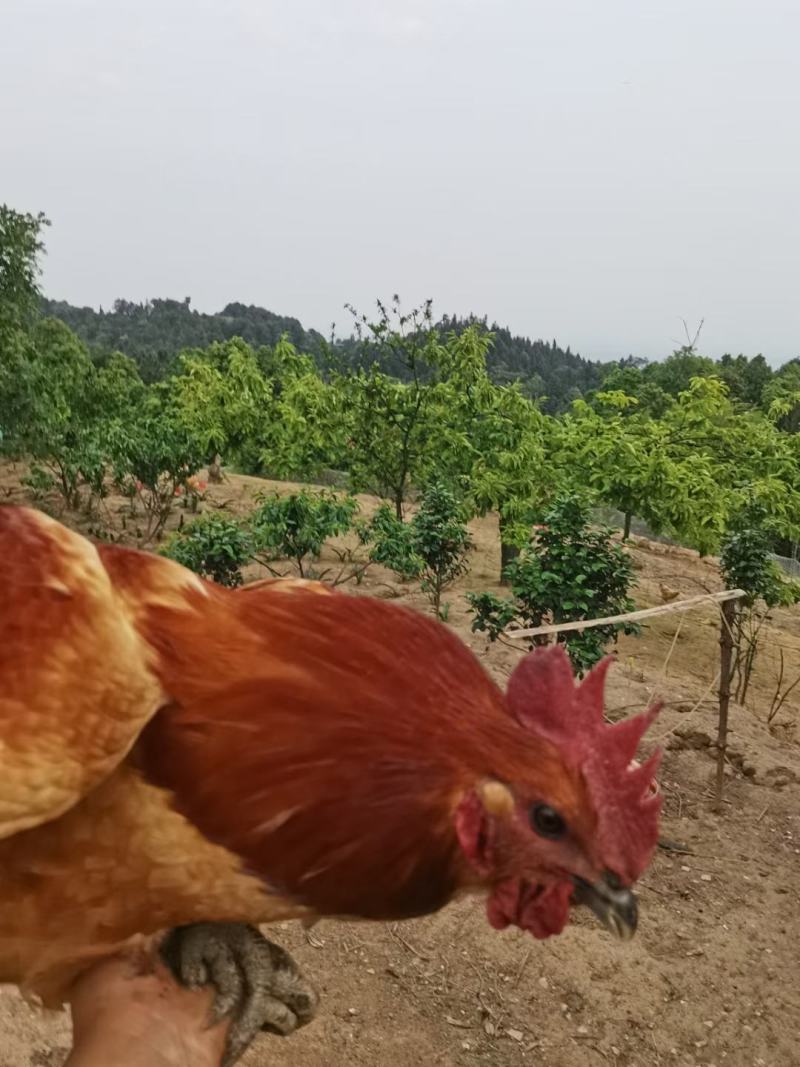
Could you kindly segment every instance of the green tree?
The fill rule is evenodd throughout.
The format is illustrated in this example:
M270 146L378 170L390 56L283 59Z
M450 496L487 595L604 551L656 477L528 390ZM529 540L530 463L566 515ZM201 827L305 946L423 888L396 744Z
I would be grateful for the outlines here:
M33 214L17 212L3 203L0 207L0 354L9 333L26 328L34 317L40 297L38 285L38 279L40 272L39 259L44 249L42 231L50 223L43 213Z
M202 465L204 457L203 445L178 418L170 402L169 390L165 387L151 386L143 403L124 423L111 423L106 430L109 453L113 456L115 481L122 492L140 502L148 520L143 536L147 542L161 537L177 499L191 492L190 481Z
M493 336L474 325L461 333L449 336L443 350L442 364L446 371L447 390L441 394L437 420L440 432L436 441L437 470L462 484L472 512L481 515L496 511L499 518L501 549L501 573L528 538L531 524L538 518L559 484L560 474L555 466L552 448L555 420L543 414L535 402L525 396L518 385L498 386L491 381L487 369L487 356L493 342Z
M697 354L694 345L687 345L678 349L663 361L648 364L644 371L644 379L658 386L666 393L675 396L689 388L692 379L700 377L717 377L720 371L713 359Z
M762 403L770 418L778 427L790 433L797 433L800 428L800 360L795 359L786 364L771 378L762 391Z
M673 448L664 419L657 420L638 410L638 402L624 393L597 393L592 404L579 400L560 425L559 463L569 470L574 487L590 488L599 500L621 511L624 516L624 538L629 537L632 517L638 514L657 533L667 531L708 550L715 543L722 504L711 458L700 454L690 457Z
M215 343L205 350L187 350L179 356L179 373L172 379L171 387L176 418L202 447L208 461L220 452L249 472L258 467L260 451L272 417L274 404L273 385L263 375L256 352L240 338Z
M43 319L35 322L27 335L19 334L6 363L7 373L0 378L0 421L4 428L4 447L6 451L31 457L39 473L34 475L42 488L45 483L44 470L69 507L79 506L81 487L88 486L93 496L102 494L107 459L95 394L97 374L84 346L66 325L56 320Z
M624 548L612 540L611 531L591 526L588 504L574 495L562 495L555 500L544 516L544 523L532 541L508 567L512 596L503 599L491 593L470 593L467 597L474 613L473 630L487 633L491 640L497 639L512 621L525 628L535 628L543 625L624 614L634 610L630 590L634 582L633 564ZM601 658L608 643L620 632L636 633L636 627L628 623L618 623L577 631L560 632L555 639L564 644L577 671L582 674ZM549 637L531 638L531 644L548 643Z
M378 317L374 322L354 311L364 353L374 357L375 361L369 369L334 377L334 385L341 395L340 407L348 412L348 432L349 470L352 487L357 491L371 492L392 502L398 519L402 519L404 506L412 486L421 486L431 474L436 462L433 445L440 433L442 341L438 329L434 326L430 302L405 314L396 296L389 308L378 301ZM378 368L383 364L402 368L406 381L401 382Z
M260 459L263 468L277 477L313 478L326 468L345 469L347 462L347 444L350 413L343 391L324 381L310 356L300 354L288 338L283 338L274 348L261 350L265 372L272 383L275 398L272 418L262 443Z

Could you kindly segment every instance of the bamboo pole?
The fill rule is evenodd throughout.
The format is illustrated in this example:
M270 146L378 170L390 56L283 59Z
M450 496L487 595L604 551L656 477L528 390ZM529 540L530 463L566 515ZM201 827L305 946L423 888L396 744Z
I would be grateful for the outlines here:
M736 600L730 599L723 603L721 608L720 647L719 717L718 722L716 780L715 793L715 811L719 814L722 810L725 765L727 753L728 717L730 698L732 668L733 632L736 609Z
M732 603L746 595L743 589L735 589L711 594L703 594L683 600L613 616L587 620L579 620L524 629L507 630L503 635L510 638L519 639L571 631L581 631L590 628L643 619L673 612L687 611L705 604Z

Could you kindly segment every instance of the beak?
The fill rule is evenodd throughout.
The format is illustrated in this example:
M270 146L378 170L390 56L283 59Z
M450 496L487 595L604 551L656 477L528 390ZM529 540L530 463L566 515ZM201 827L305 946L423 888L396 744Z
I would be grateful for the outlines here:
M637 899L631 890L621 885L618 878L613 873L607 872L601 879L593 884L578 876L573 876L574 890L573 901L578 904L582 904L590 908L607 930L622 940L627 940L633 937L637 927L638 911Z

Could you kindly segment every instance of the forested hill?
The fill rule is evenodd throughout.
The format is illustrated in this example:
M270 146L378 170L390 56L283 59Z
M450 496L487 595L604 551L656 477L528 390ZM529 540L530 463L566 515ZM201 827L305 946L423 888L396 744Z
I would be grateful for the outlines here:
M85 342L95 357L119 350L135 360L145 381L159 380L168 373L178 352L187 348L204 348L213 342L240 336L254 346L274 345L284 333L299 350L314 353L319 351L323 337L314 330L305 330L297 319L278 315L258 306L230 303L220 313L208 314L192 309L188 298L182 300L156 299L141 303L117 299L111 310L77 307L63 301L43 300L42 309L45 314L61 319Z
M186 348L203 348L212 342L239 336L254 346L275 344L284 332L298 349L319 357L325 342L319 332L305 329L297 319L279 315L258 306L230 303L219 313L208 314L193 309L188 298L184 300L156 299L141 304L118 299L110 310L77 307L63 301L43 300L43 313L61 319L83 339L96 358L118 350L135 359L146 382L162 378L170 371L177 353ZM602 377L601 365L587 360L555 343L513 336L508 329L488 324L486 320L445 316L440 323L442 330L460 332L475 320L490 328L496 337L488 358L489 374L498 384L519 381L527 395L548 397L545 407L552 412L564 410L574 398L599 385ZM341 362L361 365L369 355L354 339L342 339L334 343ZM402 367L382 368L402 378Z
M556 341L532 340L526 337L512 335L510 330L495 323L489 325L486 319L446 317L442 321L443 329L460 332L476 320L495 335L490 360L492 377L499 385L521 380L531 396L545 396L559 400L559 407L565 407L574 399L590 390L599 388L604 376L603 364L590 361L571 351L569 346L563 350Z

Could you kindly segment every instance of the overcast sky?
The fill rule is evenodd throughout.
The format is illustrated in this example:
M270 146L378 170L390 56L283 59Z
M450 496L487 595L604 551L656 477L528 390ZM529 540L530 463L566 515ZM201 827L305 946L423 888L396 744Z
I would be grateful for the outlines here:
M191 296L194 307L217 311L229 300L257 303L323 330L334 320L345 326L344 301L364 307L397 291L407 304L431 296L438 311L485 314L519 333L556 339L589 357L663 356L682 338L682 316L694 328L705 317L701 348L709 354L761 351L775 363L800 354L800 4L795 0L85 0L0 0L0 201L51 217L43 288L51 296L94 306L122 297Z

